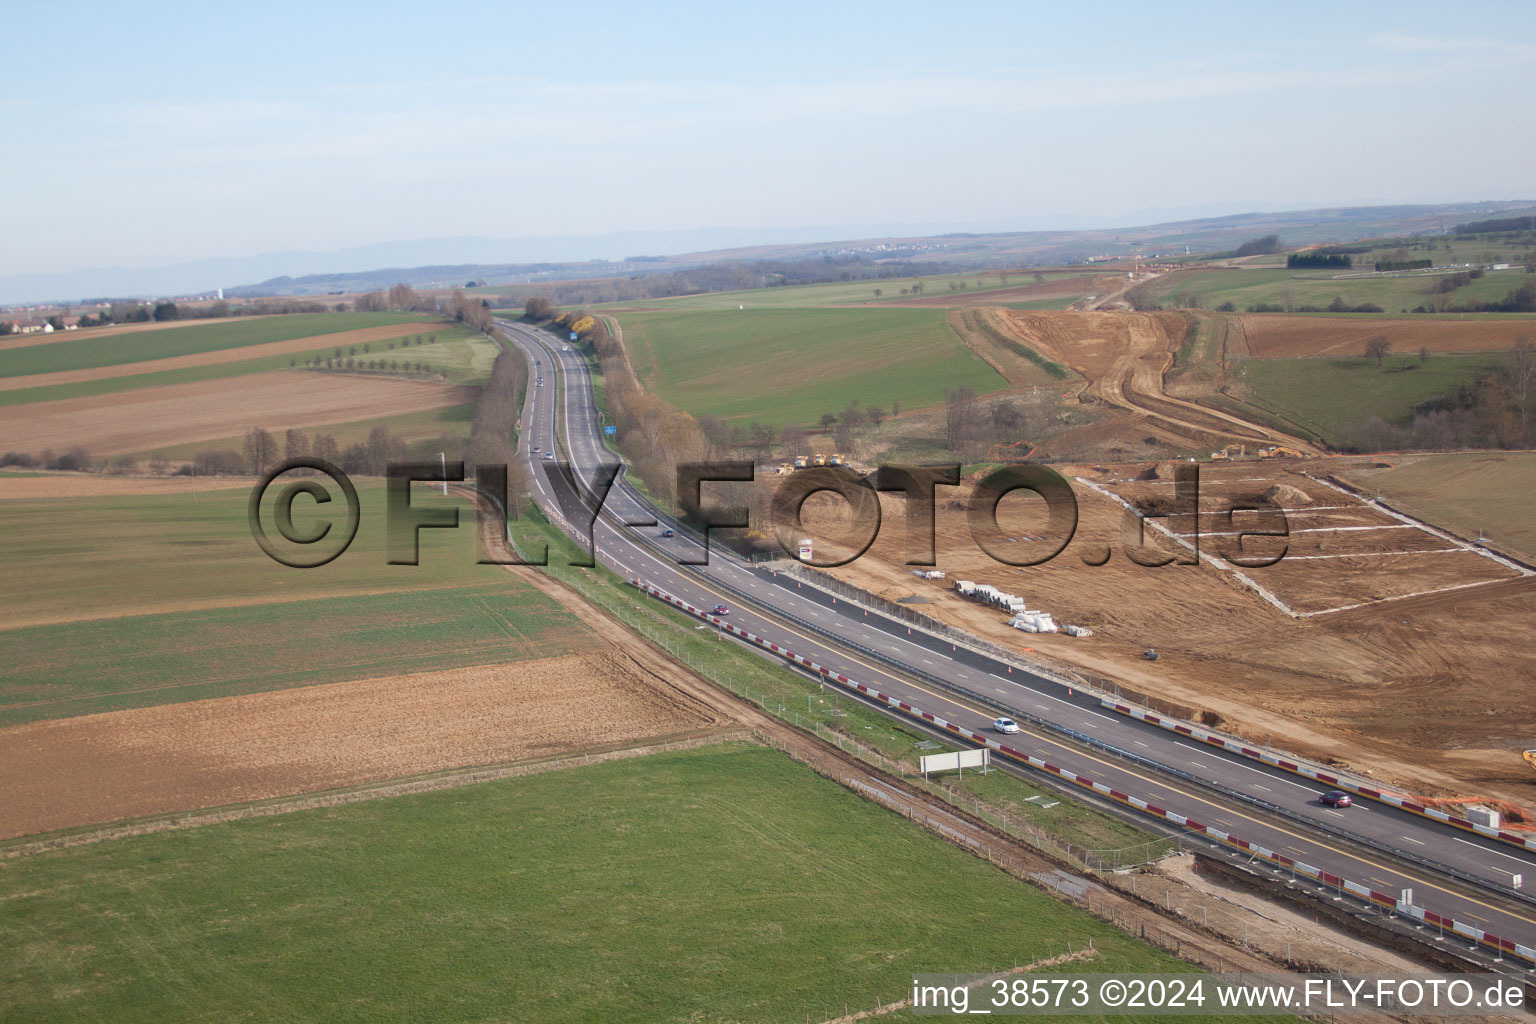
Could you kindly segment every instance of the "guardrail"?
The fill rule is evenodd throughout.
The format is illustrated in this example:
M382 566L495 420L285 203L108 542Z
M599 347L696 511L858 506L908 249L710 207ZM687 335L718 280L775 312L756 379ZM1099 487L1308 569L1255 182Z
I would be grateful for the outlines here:
M1236 835L1173 812L948 721L819 664L780 645L746 631L651 584L632 578L629 582L648 595L669 604L819 676L957 736L985 746L1010 759L1055 776L1161 820L1327 886L1352 897L1469 940L1536 965L1536 947L1527 946L1441 914L1398 901L1393 894L1382 892L1245 840Z
M1483 825L1418 803L1406 797L1366 786L1347 777L1335 775L1309 765L1280 757L1270 752L1249 747L1238 740L1173 719L1162 717L1146 709L1101 697L1101 706L1132 718L1199 741L1208 745L1386 804L1453 827L1518 847L1529 852L1536 852L1536 838Z
M1388 906L1428 924L1446 928L1482 944L1536 962L1536 951L1492 935L1485 941L1482 930L1412 906L1400 907L1395 898L1198 823L1192 827L1186 817L1131 798L1109 787L993 741L905 704L737 627L654 586L631 580L640 589L710 622L739 637L812 671L966 738L1140 810L1276 864L1379 905ZM1488 881L1412 853L1218 785L1206 779L1112 745L935 676L877 650L840 637L833 637L837 645L853 649L993 708L1001 710L1090 747L1213 790L1225 796L1443 874L1481 886L1495 888ZM732 584L688 566L680 568L755 605L757 600ZM771 614L825 636L826 629L775 607ZM643 546L664 556L665 552L648 538L636 535ZM625 525L615 514L599 509L615 525ZM1536 902L1521 891L1510 889L1507 894ZM625 468L622 464L614 486L622 486ZM574 536L574 528L562 519L561 525Z

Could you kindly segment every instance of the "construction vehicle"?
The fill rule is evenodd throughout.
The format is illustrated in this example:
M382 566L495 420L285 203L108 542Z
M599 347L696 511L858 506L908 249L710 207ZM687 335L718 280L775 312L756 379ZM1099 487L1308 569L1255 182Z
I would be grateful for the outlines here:
M1242 443L1234 443L1226 446L1222 449L1211 453L1210 458L1214 461L1226 461L1232 459L1234 450L1236 451L1236 458L1246 458L1246 445Z
M844 456L840 453L832 453L828 460L828 465L833 466L840 466L844 465Z
M807 456L802 455L798 455L794 457L793 465L795 469L802 469L808 467L808 460Z
M1535 768L1536 768L1536 749L1528 749L1523 752L1523 758Z
M812 460L812 465L816 467L821 467L826 465L826 457L822 454L818 453L813 455Z
M1291 447L1283 445L1276 445L1261 449L1256 452L1261 459L1266 459L1279 456L1286 456L1298 458L1305 458L1304 453Z

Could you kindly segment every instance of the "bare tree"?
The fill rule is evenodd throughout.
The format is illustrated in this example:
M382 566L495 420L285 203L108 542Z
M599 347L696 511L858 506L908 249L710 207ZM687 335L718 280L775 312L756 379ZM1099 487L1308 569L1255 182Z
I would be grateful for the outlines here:
M1391 341L1386 336L1378 335L1368 340L1365 346L1365 357L1374 358L1380 367L1385 356L1391 352Z
M1536 378L1536 349L1529 335L1521 334L1512 352L1507 373L1513 398L1517 409L1522 437L1528 433L1529 419L1529 401L1533 383Z
M781 432L781 443L787 455L791 457L805 454L808 446L808 437L804 428L799 423L792 423L785 426Z
M308 438L298 430L288 429L285 435L284 455L286 460L291 460L295 458L308 456L310 452L310 443Z
M277 452L277 445L273 436L265 429L257 427L247 433L244 443L244 452L246 461L253 473L257 475L264 474L275 459Z
M883 408L878 406L871 406L864 409L863 414L872 426L877 430L886 417L886 414Z

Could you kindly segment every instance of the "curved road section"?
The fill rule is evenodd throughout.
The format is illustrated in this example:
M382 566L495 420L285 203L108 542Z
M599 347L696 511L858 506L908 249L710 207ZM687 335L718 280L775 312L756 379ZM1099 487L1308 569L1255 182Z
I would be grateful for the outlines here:
M1027 727L1007 741L1008 755L1038 770L1042 762L1065 779L1190 831L1252 853L1284 874L1307 875L1329 886L1394 910L1507 955L1536 962L1536 900L1514 885L1517 875L1536 889L1536 856L1482 836L1469 835L1386 804L1362 802L1343 810L1323 806L1318 799L1328 787L1102 708L1098 698L846 602L784 574L750 566L716 544L706 554L698 538L642 498L624 479L619 457L605 446L588 364L580 352L546 332L511 321L497 322L529 359L532 379L524 408L521 456L530 460L533 497L543 510L573 534L585 537L588 521L597 561L711 621L715 605L728 605L732 633L835 682L840 681L970 740L997 744L985 734L993 718L1006 713ZM587 488L614 480L596 519L574 488Z

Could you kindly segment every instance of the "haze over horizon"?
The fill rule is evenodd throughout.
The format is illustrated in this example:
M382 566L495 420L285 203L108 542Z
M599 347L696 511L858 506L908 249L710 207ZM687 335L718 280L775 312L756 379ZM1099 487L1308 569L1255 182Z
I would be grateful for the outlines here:
M1133 5L1067 10L981 3L939 18L928 7L893 5L879 15L819 6L780 6L772 14L707 6L671 8L666 18L629 6L593 4L515 11L488 5L456 9L456 21L427 22L405 5L266 6L258 20L239 9L192 7L137 10L70 3L12 11L13 39L77 39L82 25L106 45L17 46L11 56L13 90L0 103L15 151L0 174L10 205L0 276L60 274L102 267L157 268L205 260L335 252L414 239L634 239L636 250L570 255L507 253L505 261L636 256L646 235L735 237L734 245L834 239L844 227L922 226L929 232L1115 226L1246 211L1521 198L1536 178L1536 144L1523 129L1536 47L1536 8L1513 3L1488 7L1475 30L1442 29L1443 6L1394 4L1389 28L1375 7L1297 4L1277 12L1220 7L1172 12ZM1476 162L1447 136L1490 142Z

